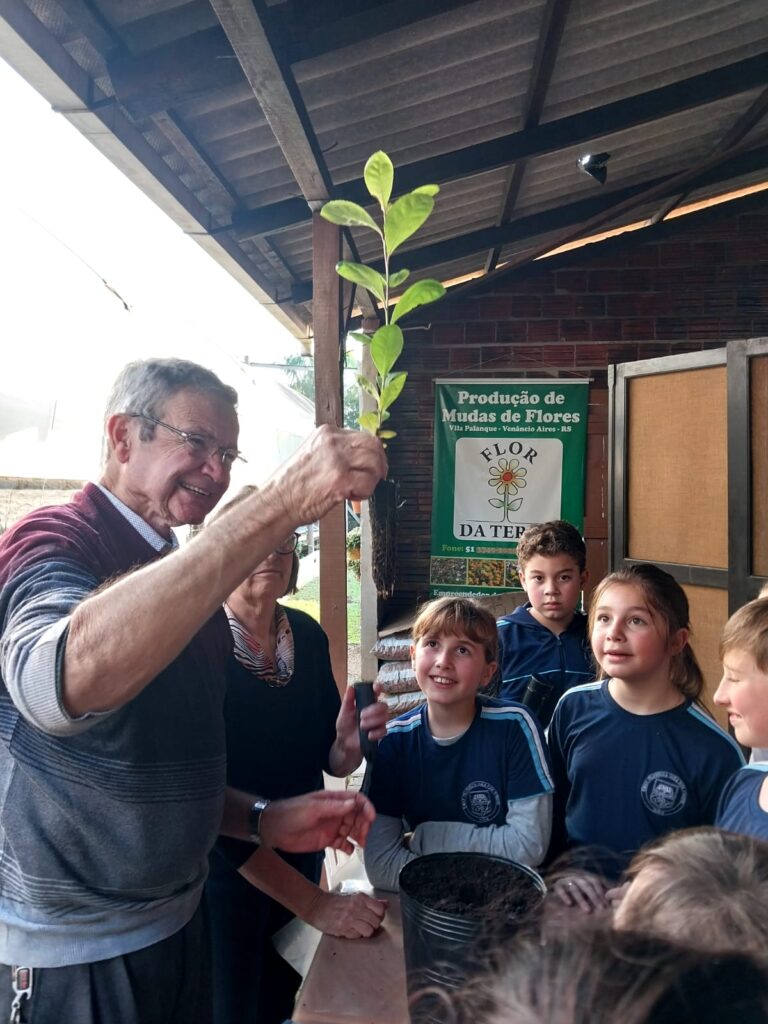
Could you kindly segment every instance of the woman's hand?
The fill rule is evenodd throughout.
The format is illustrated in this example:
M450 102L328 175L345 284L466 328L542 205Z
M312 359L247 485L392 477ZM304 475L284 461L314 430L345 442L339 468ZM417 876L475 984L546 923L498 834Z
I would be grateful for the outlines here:
M303 916L308 923L326 934L352 939L371 937L381 924L389 903L361 893L357 893L346 895L326 892L318 889L317 896L308 912Z
M347 775L359 765L362 759L356 713L354 687L350 685L345 691L336 723L336 738L329 755L329 766L333 774L339 777ZM386 734L387 708L383 702L378 701L365 708L361 714L360 725L363 730L367 731L369 739L376 742ZM378 697L381 691L380 684L374 684L374 691Z
M627 881L607 890L605 895L608 903L614 912L617 910L627 893L631 885L631 881Z
M602 879L595 875L587 873L573 873L558 878L552 885L552 890L567 907L576 907L586 913L607 909L610 905L607 895L607 889Z

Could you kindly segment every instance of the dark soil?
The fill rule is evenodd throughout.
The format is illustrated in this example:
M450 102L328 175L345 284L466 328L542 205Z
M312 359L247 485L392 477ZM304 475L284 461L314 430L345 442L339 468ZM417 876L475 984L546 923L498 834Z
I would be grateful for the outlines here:
M454 1015L446 1016L446 998L482 970L519 929L524 918L537 907L542 898L538 883L519 866L499 858L469 853L446 853L417 858L404 867L400 877L401 893L406 902L403 918L404 949L411 1024L443 1024Z
M396 481L389 479L379 481L369 500L369 510L371 526L372 554L372 573L378 596L384 600L392 596L395 581L396 532L397 511L399 507L399 489Z
M437 860L425 863L412 862L408 869L407 892L421 904L430 910L466 917L475 917L507 923L524 915L536 907L542 897L535 881L512 863L470 854L455 854L443 861Z

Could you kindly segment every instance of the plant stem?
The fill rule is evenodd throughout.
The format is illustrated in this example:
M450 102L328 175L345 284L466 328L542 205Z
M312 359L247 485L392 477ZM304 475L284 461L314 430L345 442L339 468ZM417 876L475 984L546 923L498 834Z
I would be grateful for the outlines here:
M384 277L385 281L384 292L384 311L385 325L389 325L390 319L389 288L390 273L389 272L389 255L383 228L382 229L382 244L384 260ZM377 409L378 425L377 430L382 428L383 422L381 405L377 402ZM383 392L384 384L384 378L377 374L379 385L379 393ZM383 205L381 206L383 219L386 219L386 209Z

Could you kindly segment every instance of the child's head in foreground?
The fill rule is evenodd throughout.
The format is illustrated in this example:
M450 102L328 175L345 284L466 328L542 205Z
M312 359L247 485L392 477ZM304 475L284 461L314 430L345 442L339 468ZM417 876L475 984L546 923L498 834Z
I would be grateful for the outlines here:
M760 597L745 605L732 615L724 627L720 642L720 657L723 663L723 676L714 697L715 702L728 711L730 724L739 743L749 747L768 747L768 597Z
M673 832L643 849L634 857L628 872L631 883L615 913L614 927L666 938L707 951L741 951L763 958L768 957L768 844L756 838L727 832L710 826Z
M691 631L688 600L682 587L670 574L650 563L636 563L613 572L602 579L591 596L588 626L590 639L596 659L600 666L600 679L609 676L623 677L623 673L639 668L641 650L647 666L655 659L662 663L669 662L669 682L686 697L699 699L704 684L703 675L688 640ZM634 654L623 662L621 653L625 648Z
M768 977L761 962L741 952L709 953L688 948L661 938L597 926L588 920L555 933L524 935L499 954L491 972L472 981L455 999L454 1013L440 1018L453 1024L654 1024L764 1024L768 1017Z
M560 632L569 625L580 602L582 590L588 578L586 567L586 547L577 529L566 521L557 520L531 525L526 529L518 545L517 554L520 581L528 596L533 617L554 632Z
M459 672L464 683L477 689L487 684L495 671L497 656L497 632L495 619L491 612L471 599L462 597L443 597L426 604L421 610L413 626L411 653L419 685L423 690L427 680L427 673L436 676L436 668L445 667L447 677L451 678Z

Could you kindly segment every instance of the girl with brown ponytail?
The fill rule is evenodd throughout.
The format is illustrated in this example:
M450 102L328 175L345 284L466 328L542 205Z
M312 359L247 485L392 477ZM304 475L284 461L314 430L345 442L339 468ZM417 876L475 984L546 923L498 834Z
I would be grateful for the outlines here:
M548 735L555 779L555 853L572 850L580 867L590 862L599 873L616 882L632 855L646 842L676 829L714 823L719 794L728 778L744 763L739 746L719 727L700 702L704 679L690 644L689 608L685 592L672 576L652 564L638 563L614 572L601 581L591 598L589 617L590 640L601 675L597 681L568 690L558 703ZM569 874L554 886L566 903L589 910L604 904L605 886L589 877L580 882L579 874Z

